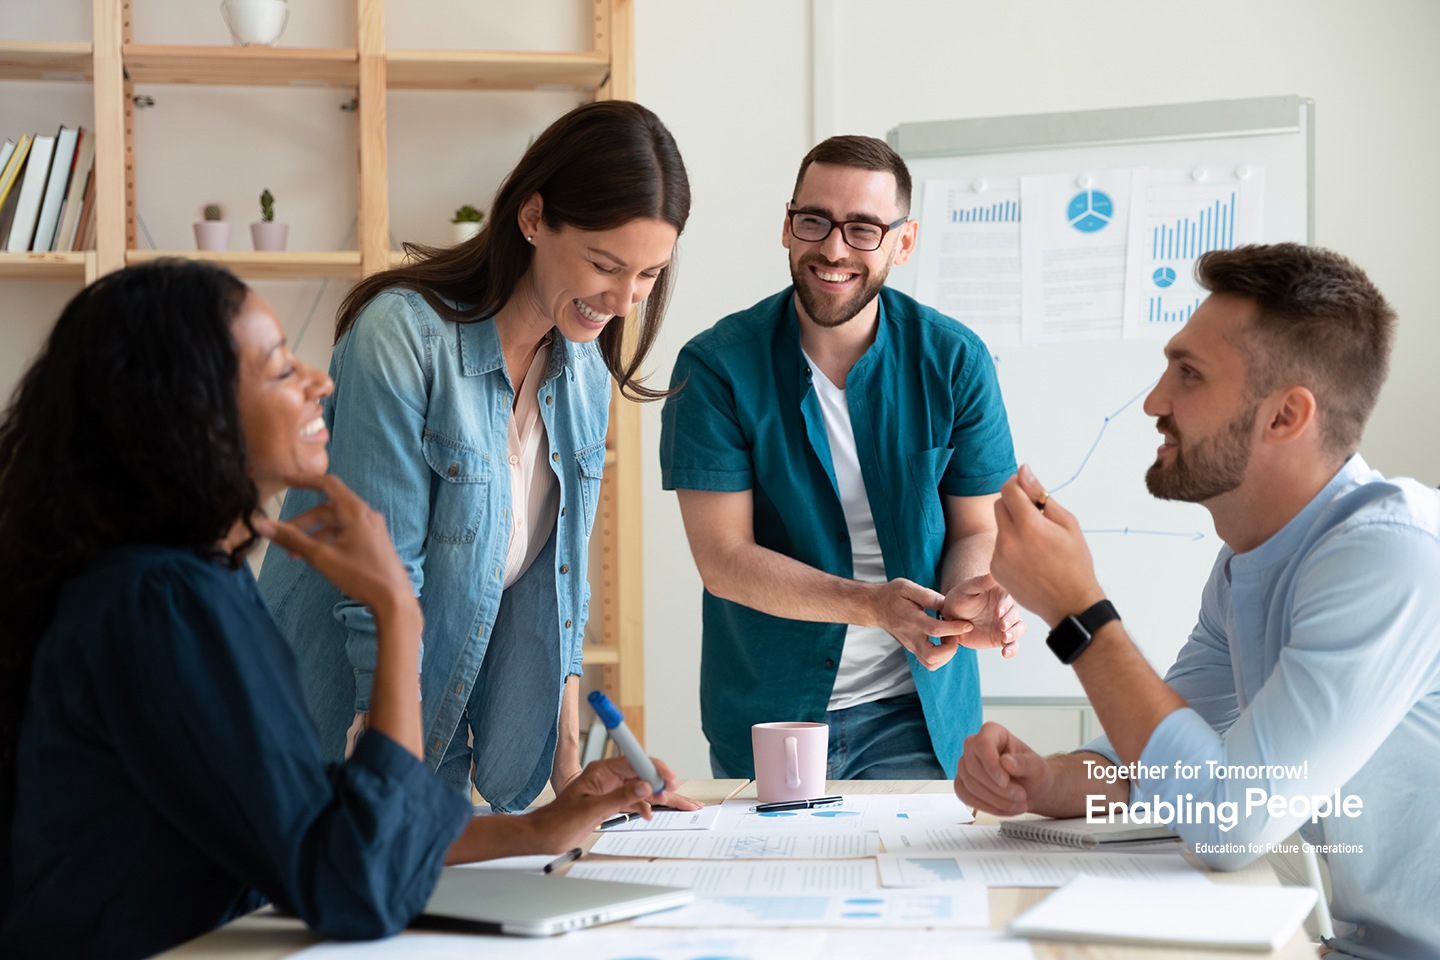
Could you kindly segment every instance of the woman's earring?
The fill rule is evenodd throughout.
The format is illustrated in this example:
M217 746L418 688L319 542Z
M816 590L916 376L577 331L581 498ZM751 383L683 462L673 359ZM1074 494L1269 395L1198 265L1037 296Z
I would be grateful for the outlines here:
M527 235L526 238L527 242L533 245L534 241L533 235Z

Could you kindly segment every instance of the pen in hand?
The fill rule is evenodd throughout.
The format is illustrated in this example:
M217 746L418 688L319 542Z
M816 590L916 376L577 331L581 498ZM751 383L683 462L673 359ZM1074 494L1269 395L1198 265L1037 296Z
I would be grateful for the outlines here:
M583 849L578 847L572 849L561 855L543 867L543 874L550 874L561 867L579 859L583 854Z
M622 713L602 691L597 690L590 693L587 698L593 709L639 778L649 783L656 797L663 792L665 784L652 762L626 724Z

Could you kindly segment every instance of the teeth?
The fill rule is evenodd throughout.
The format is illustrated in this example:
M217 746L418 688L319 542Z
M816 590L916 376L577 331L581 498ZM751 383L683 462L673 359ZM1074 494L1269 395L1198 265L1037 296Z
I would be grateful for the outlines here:
M323 417L317 417L303 428L301 432L302 437L312 436L325 429Z
M573 301L581 315L593 322L604 322L611 319L611 315L598 313L590 308L577 298Z
M843 282L849 279L849 275L842 273L833 273L817 270L816 273L819 278L828 282Z

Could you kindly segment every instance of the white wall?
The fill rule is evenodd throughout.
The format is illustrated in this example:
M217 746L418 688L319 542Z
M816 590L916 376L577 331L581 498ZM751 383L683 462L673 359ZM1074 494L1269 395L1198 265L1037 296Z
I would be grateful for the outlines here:
M814 0L844 66L820 92L821 131L883 134L899 122L1299 93L1317 100L1317 240L1355 257L1390 297L1403 316L1395 369L1365 444L1371 462L1383 470L1440 482L1440 452L1428 436L1424 414L1436 407L1437 386L1426 370L1440 347L1423 289L1434 244L1423 239L1440 213L1440 180L1430 171L1440 147L1432 95L1439 87L1440 5L1427 0L1218 0L1199 6L1160 0L1024 0ZM788 282L778 231L798 161L812 143L811 1L635 0L639 96L670 124L688 161L695 207L680 249L678 287L651 368L664 382L681 344L726 313L745 307ZM250 248L244 232L261 186L274 190L278 214L292 223L292 248L340 249L354 213L354 133L343 90L251 91L151 88L158 106L137 116L137 198L157 246L190 246L189 225L203 203L217 199L233 209L234 249ZM399 239L440 240L455 206L486 201L531 134L574 102L572 94L406 94L390 98L392 230ZM708 772L697 707L700 589L672 495L659 489L659 409L652 404L644 413L648 745L684 775ZM411 0L389 3L387 33L392 46L581 49L586 37L584 2L476 3L471 0ZM0 392L7 392L74 285L6 280L0 288ZM6 84L0 102L0 137L92 121L87 88L53 84ZM137 41L225 43L216 4L179 0L133 0ZM295 338L307 315L313 316L301 353L323 364L340 283L293 282L262 285ZM0 0L0 33L7 39L89 39L88 4ZM345 45L353 35L353 4L296 2L283 45Z
M901 122L1292 94L1317 100L1317 242L1347 253L1367 270L1402 315L1394 370L1366 439L1365 454L1378 469L1440 483L1440 446L1431 439L1425 414L1437 407L1437 380L1429 371L1440 345L1426 288L1435 243L1426 241L1440 215L1440 179L1431 172L1440 144L1434 96L1440 85L1434 38L1440 35L1440 5L1427 0L1220 0L1200 5L1152 0L1109 0L1081 5L1065 0L813 0L821 22L833 16L838 69L821 102L820 132L882 135ZM667 373L681 344L728 312L744 307L788 282L777 230L798 162L810 145L809 3L739 0L712 5L638 0L638 94L672 126L685 153L696 195L695 215L684 238L678 288L653 367ZM647 707L649 746L684 774L706 773L705 745L698 733L699 582L688 553L673 495L660 489L658 459L659 409L645 410Z

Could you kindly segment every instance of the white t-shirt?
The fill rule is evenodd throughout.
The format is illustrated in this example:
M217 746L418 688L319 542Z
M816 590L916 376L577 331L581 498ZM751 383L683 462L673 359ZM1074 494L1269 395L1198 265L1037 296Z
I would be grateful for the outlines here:
M550 359L551 347L548 338L537 351L517 392L515 407L509 422L507 444L512 516L503 587L508 588L524 574L548 540L558 518L559 490L558 479L549 461L547 434L540 412L538 393Z
M888 579L859 462L844 388L834 385L809 355L802 352L812 371L811 381L823 415L852 554L853 579L868 582L884 582ZM881 627L848 626L842 655L828 708L835 710L915 691L903 646Z

